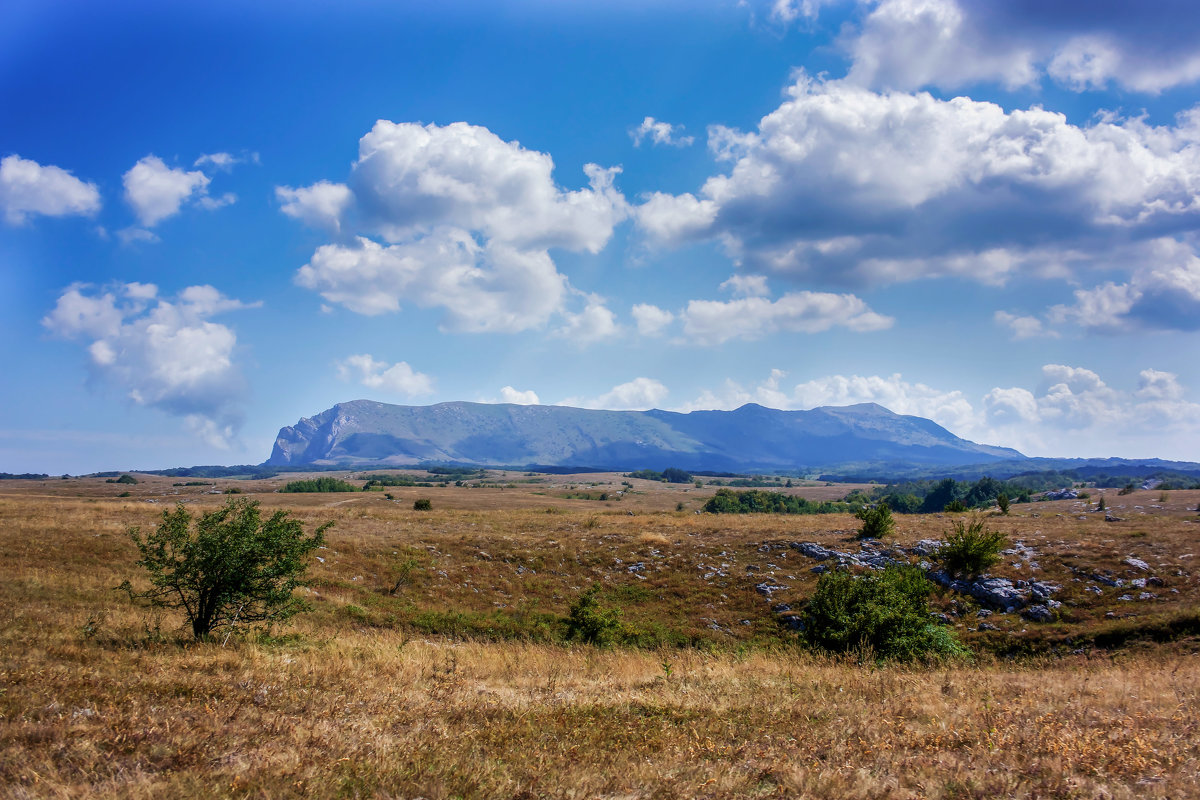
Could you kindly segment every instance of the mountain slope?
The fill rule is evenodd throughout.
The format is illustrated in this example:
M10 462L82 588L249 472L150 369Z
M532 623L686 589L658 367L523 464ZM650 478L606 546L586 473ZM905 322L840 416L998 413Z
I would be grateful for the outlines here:
M977 444L960 438L927 419L897 415L876 404L819 408L808 411L778 411L751 403L733 411L666 412L607 411L551 406L451 402L428 406L402 406L359 400L336 405L317 415L280 430L268 466L320 465L375 466L444 462L500 466L574 466L623 470L672 466L695 470L761 470L825 466L856 461L898 461L930 465L971 464L1023 457L1016 450Z

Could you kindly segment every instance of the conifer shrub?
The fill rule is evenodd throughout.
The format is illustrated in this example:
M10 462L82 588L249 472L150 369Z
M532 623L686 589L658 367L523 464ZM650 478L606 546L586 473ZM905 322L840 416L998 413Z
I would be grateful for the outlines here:
M570 607L566 620L567 640L576 640L599 646L607 646L619 638L622 633L621 610L615 607L602 606L599 598L602 588L598 582L583 592Z
M873 508L863 507L854 515L863 523L857 535L858 539L880 539L894 533L895 523L891 509L888 505L881 503Z
M1007 537L1001 532L987 530L985 522L981 517L973 517L967 521L957 520L952 522L953 527L944 544L937 552L934 557L949 574L961 578L972 578L976 577L1001 560L1001 552L1008 544Z
M844 571L827 572L820 577L816 590L802 615L804 641L814 649L831 653L858 653L882 659L908 661L965 655L966 651L948 628L933 621L927 600L936 588L919 568L892 565L880 572L857 575Z

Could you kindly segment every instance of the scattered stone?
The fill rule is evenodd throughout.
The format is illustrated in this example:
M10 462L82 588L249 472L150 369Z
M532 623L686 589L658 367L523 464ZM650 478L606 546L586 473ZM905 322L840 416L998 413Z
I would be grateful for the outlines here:
M1150 569L1149 565L1144 561L1131 556L1124 559L1123 563L1138 570L1147 571Z
M780 614L792 611L792 606L787 603L780 603L772 606L772 611Z
M908 550L913 554L922 557L927 557L935 555L944 545L944 541L933 539L922 539Z
M1138 598L1140 600L1150 600L1157 599L1158 595L1150 592L1140 592Z
M646 568L644 562L638 562L627 566L627 573L636 573L643 572Z
M1145 588L1147 584L1147 578L1135 578L1130 581L1130 583L1133 587L1140 588Z
M1048 622L1052 621L1054 617L1053 613L1049 607L1041 604L1028 606L1022 613L1023 616L1032 621L1037 622Z
M1131 601L1135 598L1128 594L1126 594L1119 597L1118 600L1123 601Z
M829 567L822 564L819 564L811 568L810 572L817 574L823 574L829 571Z
M980 609L976 615L979 618L986 618L992 615L992 611L988 609Z
M773 583L769 581L765 581L755 586L756 591L768 598L775 592L785 590L791 587L780 584Z
M1100 596L1104 591L1097 586L1093 585L1089 585L1084 590L1090 592Z
M1040 581L1032 581L1029 585L1032 598L1037 601L1044 602L1057 592L1061 591L1062 586L1050 582Z
M983 622L978 626L978 630L983 631L997 631L1000 629L998 627L988 622Z

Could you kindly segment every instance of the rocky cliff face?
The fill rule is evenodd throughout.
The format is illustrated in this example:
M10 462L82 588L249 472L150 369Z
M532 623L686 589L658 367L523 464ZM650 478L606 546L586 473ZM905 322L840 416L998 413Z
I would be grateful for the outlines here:
M902 461L920 464L969 464L1023 457L1015 450L972 443L923 418L897 415L875 404L820 408L807 411L781 411L750 404L733 411L671 412L600 411L565 407L452 402L428 406L400 406L362 400L343 403L280 430L268 465L402 465L433 461L499 466L575 466L623 470L672 466L696 470L759 470L823 466L858 461Z

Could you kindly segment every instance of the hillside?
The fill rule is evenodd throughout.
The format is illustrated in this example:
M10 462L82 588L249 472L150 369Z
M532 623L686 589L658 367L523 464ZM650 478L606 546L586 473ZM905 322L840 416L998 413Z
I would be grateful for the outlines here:
M782 411L749 404L732 411L698 411L685 414L665 411L606 411L553 406L451 402L428 406L402 406L361 400L343 403L280 430L268 466L326 465L376 466L440 462L503 466L571 466L622 470L671 466L694 470L761 470L826 467L850 462L897 461L932 466L973 464L1024 457L1013 449L977 444L958 437L928 419L899 415L875 404L819 408L806 411Z

